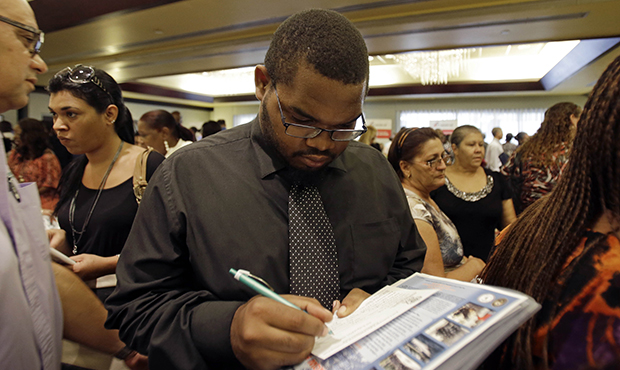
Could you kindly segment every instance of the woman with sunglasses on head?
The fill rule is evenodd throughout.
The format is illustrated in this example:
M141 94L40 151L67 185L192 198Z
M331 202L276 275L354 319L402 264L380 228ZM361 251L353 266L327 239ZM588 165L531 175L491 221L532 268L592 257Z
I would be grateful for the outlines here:
M59 71L50 81L47 88L50 93L49 107L54 123L53 128L62 144L74 155L79 155L64 171L59 184L60 198L55 210L62 230L50 236L52 245L71 257L77 263L71 266L74 272L84 280L90 280L115 273L117 261L129 232L138 207L132 181L137 160L141 160L144 149L134 145L133 121L130 113L124 104L120 88L113 78L101 70L86 66L77 66ZM163 160L162 156L157 153L151 153L146 161L148 179ZM113 279L110 287L95 290L97 294L103 301L111 292L115 284Z
M154 110L143 114L138 122L138 130L139 134L143 139L145 144L163 155L167 158L175 151L184 146L191 144L194 136L190 130L182 126L177 122L172 114L164 110Z
M388 155L388 159L400 179L406 195L416 226L426 245L427 249L422 272L437 276L446 277L464 281L469 281L478 275L484 266L484 262L476 257L464 257L462 244L455 226L430 197L430 192L444 185L445 181L444 171L451 162L451 158L445 151L440 138L436 132L430 128L402 130L395 136Z
M503 177L500 173L487 170L481 167L485 154L483 136L478 128L468 125L457 127L452 134L450 139L454 156L454 163L445 170L445 185L434 191L431 195L433 199L455 225L462 240L465 255L472 255L486 261L494 244L495 230L502 229L516 219L511 197L511 192Z

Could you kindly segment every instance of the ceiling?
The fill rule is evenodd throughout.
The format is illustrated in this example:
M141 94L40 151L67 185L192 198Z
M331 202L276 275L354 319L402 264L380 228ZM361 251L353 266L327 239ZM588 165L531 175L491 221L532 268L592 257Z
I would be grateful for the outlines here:
M251 66L262 63L271 35L282 21L295 12L308 8L328 8L341 12L359 28L367 43L370 55L402 53L401 52L613 37L620 37L620 1L588 0L333 0L326 1L254 0L217 1L213 0L108 0L104 1L56 0L32 0L30 4L35 11L40 26L46 33L42 56L49 66L49 72L39 80L44 84L57 70L80 63L97 66L107 71L121 83L127 95L149 99L147 94L198 105L212 105L221 102L254 99L251 95L232 98L217 98L175 90L167 86L152 86L139 82L147 78ZM439 86L424 86L413 82L396 88L375 88L370 91L371 96L405 97L500 92L504 94L530 92L536 94L586 94L607 65L620 53L620 48L615 40L605 48L593 53L590 48L573 50L573 58L565 61L563 68L552 70L553 83L544 83L546 76L536 83L493 82L477 83L454 82Z

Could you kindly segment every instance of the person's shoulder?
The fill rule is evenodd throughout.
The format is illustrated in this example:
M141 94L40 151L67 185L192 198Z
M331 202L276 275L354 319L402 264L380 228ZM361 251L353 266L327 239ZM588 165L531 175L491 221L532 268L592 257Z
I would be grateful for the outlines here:
M11 149L8 154L8 160L11 161L16 159L18 155L17 151L15 149Z
M348 143L347 149L342 154L346 154L371 159L385 159L385 156L378 150L371 146L354 140Z
M483 168L484 172L487 177L490 176L497 182L498 180L502 179L502 180L504 179L504 175L501 174L501 172L495 171L492 170L487 168Z
M374 172L383 175L387 172L396 176L396 174L384 155L379 151L369 145L355 141L351 141L344 152L340 154L340 159L348 170L363 169L367 172L369 167Z
M44 161L60 162L59 161L56 155L52 150L48 148L48 149L45 150L41 157Z
M191 144L178 149L163 162L162 167L170 170L174 169L176 171L184 169L193 169L198 162L222 163L221 158L237 158L242 153L248 155L252 150L252 133L250 125L242 125L213 134Z
M149 154L147 160L147 166L157 166L163 162L165 158L165 156L158 152L154 150L152 150Z
M237 126L230 129L224 130L212 135L210 135L192 144L182 148L177 152L182 153L209 150L224 150L229 149L246 142L251 139L251 124L246 124Z

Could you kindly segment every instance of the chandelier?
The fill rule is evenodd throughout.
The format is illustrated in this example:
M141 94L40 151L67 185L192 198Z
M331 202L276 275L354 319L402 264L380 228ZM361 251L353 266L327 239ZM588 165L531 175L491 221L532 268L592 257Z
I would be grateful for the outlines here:
M395 60L402 65L402 66L411 77L415 79L420 79L422 85L436 84L447 84L449 78L459 77L460 73L471 56L472 49L454 49L450 50L416 52L396 55Z

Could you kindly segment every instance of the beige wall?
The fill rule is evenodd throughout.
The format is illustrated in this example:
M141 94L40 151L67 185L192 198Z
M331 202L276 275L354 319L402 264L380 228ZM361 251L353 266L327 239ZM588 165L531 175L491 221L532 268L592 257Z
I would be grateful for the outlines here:
M257 114L259 110L259 103L257 100L256 102L239 104L226 104L216 105L211 115L213 120L218 120L222 119L225 120L227 128L233 127L233 119L235 115L248 114Z
M586 96L567 95L551 96L533 96L499 97L490 95L485 97L465 98L448 98L401 100L378 101L370 99L365 103L364 110L366 117L373 119L385 118L392 119L393 123L393 130L397 130L400 128L399 121L399 115L401 111L414 110L481 110L508 109L547 108L559 102L572 102L583 107L587 99Z
M559 102L570 101L583 107L587 99L587 96L577 95L537 96L521 96L505 97L489 95L482 97L466 97L423 99L402 99L380 100L369 98L364 105L365 116L369 119L380 119L384 118L391 119L393 123L393 130L400 128L399 117L401 111L412 110L465 110L474 109L478 110L495 109L508 109L547 108ZM240 114L257 114L259 109L258 102L252 103L216 105L211 115L213 120L225 119L228 127L232 127L233 116Z
M126 104L132 115L134 120L138 120L142 114L155 109L163 109L171 112L177 110L182 113L183 125L187 127L196 126L199 130L203 123L211 119L211 112L204 109L182 108L167 105L164 103L158 104L127 102ZM28 108L28 113L29 117L39 119L50 115L48 107L49 97L47 93L31 93ZM11 121L14 125L17 121L17 111L9 111L4 114L5 119Z
M364 110L366 117L372 119L388 118L392 120L394 130L399 129L399 115L402 110L438 110L497 109L547 108L556 103L564 101L571 101L583 107L587 99L585 95L529 96L504 97L491 95L482 97L445 98L423 99L404 99L378 100L371 98L365 102ZM184 108L177 108L160 104L126 103L136 121L142 114L152 109L164 109L170 111L179 110L183 117L183 124L187 127L195 126L199 129L204 121L224 119L228 128L232 127L234 115L243 114L257 114L259 109L258 101L249 103L230 103L216 105L212 112L200 109ZM47 94L41 93L33 93L30 98L29 111L29 116L34 118L41 119L43 115L49 115ZM16 124L17 116L16 111L10 111L3 114L4 119Z

